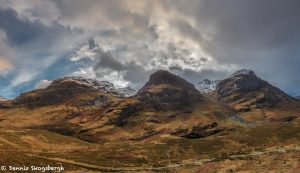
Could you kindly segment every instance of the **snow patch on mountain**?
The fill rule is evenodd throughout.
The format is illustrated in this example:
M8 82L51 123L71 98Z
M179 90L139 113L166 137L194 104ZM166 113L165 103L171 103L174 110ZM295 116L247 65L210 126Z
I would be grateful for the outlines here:
M220 80L214 80L204 79L204 80L196 84L196 88L202 93L209 93L215 90L217 85L218 84Z
M101 91L105 93L112 93L120 96L121 97L129 97L135 94L136 92L135 90L128 87L124 88L115 88L115 86L111 83L107 81L100 81L93 79L86 78L80 77L61 77L63 78L59 78L53 81L50 85L55 85L65 81L69 81L77 83L77 84L86 86L95 90Z
M125 97L129 97L135 95L137 93L136 90L129 87L124 87L126 88L119 88L117 89L119 93Z
M252 75L256 76L256 74L251 70L246 69L242 69L242 70L237 71L230 76L229 78L232 78L240 76L249 75L249 76Z

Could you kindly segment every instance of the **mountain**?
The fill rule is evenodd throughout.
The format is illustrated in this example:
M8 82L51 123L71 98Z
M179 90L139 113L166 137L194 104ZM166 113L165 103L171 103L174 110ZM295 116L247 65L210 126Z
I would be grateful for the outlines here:
M125 91L133 91L129 88L123 89L120 96L120 90L116 89L109 82L99 82L94 80L75 77L60 78L52 82L47 88L36 90L22 94L14 100L15 105L8 109L4 110L3 119L0 123L0 126L27 127L47 130L66 135L70 135L84 140L96 142L141 139L153 136L158 136L166 134L188 138L199 138L209 136L220 132L226 130L229 124L223 123L235 114L233 111L224 105L206 98L190 83L184 79L167 71L159 70L151 75L148 81L141 90L131 97L123 97ZM15 121L18 119L22 119L22 121Z
M270 171L295 172L298 165L300 125L295 119L300 108L297 101L258 77L252 71L241 71L219 82L212 93L202 94L191 84L184 79L167 71L159 70L151 75L144 87L132 96L124 97L120 92L130 93L131 88L117 89L111 84L83 78L68 77L55 80L48 88L31 91L22 94L14 100L0 102L0 149L1 153L0 165L16 162L21 165L36 165L42 167L49 162L53 165L63 166L70 172L129 172L207 172L207 169L219 172L235 172L239 170L251 172L266 172ZM237 108L246 106L250 105L248 110Z
M108 93L113 94L119 97L129 97L137 93L136 92L134 89L133 89L129 87L121 88L115 88L115 86L111 83L107 81L99 81L94 79L90 79L81 77L61 77L63 78L59 78L51 83L50 87L49 85L50 89L52 84L53 87L55 84L57 89L66 83L73 83L74 86L72 87L83 87L89 90L90 89L91 90L100 91L104 93Z
M196 84L196 87L201 93L206 94L204 93L209 93L215 90L217 85L220 81L221 80L214 80L204 79L204 80Z
M122 137L125 139L143 139L166 134L184 137L187 138L197 138L206 137L218 133L227 129L227 124L225 125L223 120L227 119L235 113L231 110L221 104L212 101L202 96L198 90L193 85L182 78L167 71L159 70L150 75L148 82L140 89L134 97L122 100L114 106L111 106L105 115L110 117L109 123L110 122L123 132L117 131L116 130L114 135L110 134L110 136L118 136L119 133L128 134ZM130 132L124 129L131 129ZM215 124L212 126L209 124Z
M294 97L299 100L300 100L300 95L298 96Z
M204 97L200 93L193 85L182 78L171 73L163 70L159 70L151 75L148 82L144 86L137 94L138 99L145 103L151 104L155 107L161 107L161 109L180 109L185 108L187 109L192 106L202 101L204 101Z
M222 80L217 84L215 92L217 93L218 100L222 101L229 105L241 114L245 118L251 120L270 120L274 121L287 120L294 119L300 116L299 107L299 103L292 97L288 95L282 91L278 88L273 86L267 82L258 77L253 71L249 70L241 70L236 72L228 78Z
M0 101L4 101L9 100L4 97L0 96Z
M136 94L137 93L135 89L128 87L124 87L126 88L119 88L117 89L118 93L120 93L121 96L126 97L130 97Z
M27 92L22 94L15 99L17 105L23 104L31 106L38 106L54 104L66 101L70 101L70 99L76 98L80 99L81 95L85 95L85 97L90 96L98 95L98 93L111 95L115 97L119 97L122 98L131 95L134 91L127 89L116 89L112 83L105 81L99 81L92 79L88 79L80 77L62 77L64 78L59 78L53 81L47 88L43 89L39 89Z

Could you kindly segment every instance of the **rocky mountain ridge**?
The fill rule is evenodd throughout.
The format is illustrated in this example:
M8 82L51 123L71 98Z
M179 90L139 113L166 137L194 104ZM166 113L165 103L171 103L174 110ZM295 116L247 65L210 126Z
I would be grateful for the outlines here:
M59 85L60 83L67 82L73 82L83 86L86 86L87 88L99 91L106 93L113 93L120 96L121 97L129 97L137 93L136 92L134 89L133 89L129 87L121 88L117 88L111 83L107 81L99 81L95 79L86 78L80 77L63 77L55 80L49 85Z
M204 79L204 80L196 84L196 87L200 92L206 94L204 93L209 93L215 91L216 89L217 84L221 81L219 80L214 80Z
M267 85L272 86L265 81L264 81L258 77L256 75L253 71L247 70L241 70L236 72L228 78L226 78L220 81L216 87L216 90L219 96L223 97L231 94L231 92L237 91L244 92L248 92L258 90L263 87Z
M217 134L241 123L252 121L294 121L299 117L300 107L296 99L292 99L283 92L256 76L254 72L244 71L235 74L217 83L214 97L207 95L203 95L190 83L181 77L164 70L159 70L151 75L147 83L134 95L130 97L121 97L118 90L111 84L107 82L99 82L95 80L74 77L60 78L54 81L46 88L24 93L12 101L12 106L8 103L0 105L0 110L2 114L0 125L37 128L51 131L65 135L70 135L88 141L94 142L124 140L139 140L161 135L172 135L187 138L202 138ZM15 120L22 118L22 122Z
M137 94L137 98L143 102L158 106L159 107L166 107L163 109L184 109L200 102L204 99L200 93L194 86L194 85L188 82L184 79L167 71L163 70L159 70L151 75L148 82L144 86Z
M231 165L235 165L232 161L243 155L240 170L245 170L245 165L273 165L275 163L266 161L282 158L282 162L275 162L284 165L297 162L298 150L295 154L286 156L282 151L292 152L291 148L298 148L295 144L299 144L299 118L300 107L296 99L291 99L282 92L259 78L253 73L239 73L218 83L212 94L202 94L191 84L181 77L164 70L160 70L152 74L148 81L138 93L129 97L121 97L110 83L78 78L66 78L57 80L47 88L36 90L22 94L14 100L0 102L0 126L1 130L0 143L4 153L0 160L6 157L16 158L19 164L28 164L31 159L35 165L38 157L42 159L41 165L56 158L58 164L75 163L76 167L82 165L84 169L80 172L87 172L87 165L94 171L102 172L106 163L109 167L106 171L122 171L121 166L136 173L137 164L144 171L163 171L161 165L173 166L184 164L183 172L192 172L206 170L220 160L231 161L221 171L233 172L238 169L231 169ZM199 163L199 155L205 160L211 157L207 166L200 168L198 164L193 170L187 170L189 164ZM279 151L271 159L269 155L275 151ZM21 160L20 156L26 155L34 157L26 157ZM268 157L257 159L256 155ZM172 169L166 172L178 172ZM290 148L279 148L284 145ZM250 85L245 87L244 81ZM287 160L294 157L293 162ZM263 170L259 166L258 172ZM270 170L267 168L262 172ZM123 89L132 91L127 88ZM250 160L254 156L254 160Z
M189 138L200 138L216 134L227 129L224 122L230 117L234 115L233 111L222 104L205 98L193 85L182 78L167 71L159 70L151 75L148 81L140 91L135 95L131 97L119 97L115 89L110 83L80 78L61 78L54 81L47 88L33 91L22 94L14 100L15 106L1 110L5 112L0 125L4 125L23 127L28 127L48 130L65 135L70 135L84 140L96 142L103 141L126 140L135 140L147 138L153 136L166 134ZM206 128L206 124L218 123L218 127L212 127ZM188 130L185 135L177 133L181 129ZM14 120L22 118L22 123ZM193 133L190 137L187 133Z
M299 112L299 103L294 98L283 92L283 91L257 76L253 71L249 70L241 70L236 72L228 78L222 80L217 84L215 92L218 100L224 102L242 114L250 120L270 120L275 121L289 117L298 117L300 112Z
M76 100L73 99L77 97L80 101L80 97L84 97L84 95L92 95L97 96L101 93L111 95L118 98L124 98L129 97L135 94L135 90L128 88L121 88L119 89L115 88L113 84L107 81L98 81L94 79L88 79L80 77L62 77L64 78L59 78L55 80L47 87L43 89L39 89L27 92L20 95L14 100L17 105L22 105L22 104L30 106L42 106L60 103L60 102Z

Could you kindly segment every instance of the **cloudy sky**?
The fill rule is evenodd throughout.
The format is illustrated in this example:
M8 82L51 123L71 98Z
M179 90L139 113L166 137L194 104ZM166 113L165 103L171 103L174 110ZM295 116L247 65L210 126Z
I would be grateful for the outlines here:
M25 91L47 86L50 82L58 77L75 75L113 82L118 87L130 86L137 89L143 85L150 73L158 69L166 69L182 76L195 84L205 78L221 79L242 68L252 69L261 77L292 95L300 95L300 1L294 0L189 0L103 0L0 0L0 95L12 98Z

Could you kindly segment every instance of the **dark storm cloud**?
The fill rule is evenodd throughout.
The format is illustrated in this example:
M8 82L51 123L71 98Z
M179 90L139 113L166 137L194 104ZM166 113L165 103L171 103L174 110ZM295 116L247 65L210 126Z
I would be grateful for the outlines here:
M97 47L97 42L96 44L94 39L89 39L88 42L89 49L93 49L93 48Z
M142 87L143 84L147 81L150 74L150 73L154 71L155 70L150 71L146 70L143 66L139 65L132 61L126 64L126 69L128 69L124 71L124 79L129 81L137 85L136 87L138 88Z
M221 3L218 1L213 0L211 1L204 1L197 14L200 24L202 19L209 25L213 25L218 30L209 48L212 52L216 52L217 57L222 57L222 60L227 60L231 58L226 56L225 50L233 51L237 51L236 49L248 50L248 52L253 50L257 51L258 50L287 49L296 46L300 42L299 37L300 39L300 13L299 9L300 5L299 1L290 0L286 1L277 0L261 1L256 0L246 1L234 1L232 0ZM241 56L239 57L231 57L235 59L245 59ZM217 51L212 49L217 48Z
M106 72L107 74L107 69L110 70L118 72L119 74L123 76L124 81L129 81L130 83L136 85L133 87L137 88L141 87L145 82L147 80L148 76L151 72L146 70L142 66L132 61L123 63L120 63L115 57L112 52L99 49L97 53L97 58L98 62L93 68L97 73L95 74L99 77L103 77Z
M1 29L6 31L8 38L9 36L10 41L16 44L21 44L32 39L33 39L42 33L41 31L42 25L38 23L28 23L23 21L18 18L18 15L14 10L10 9L4 9L0 8L0 27Z
M236 0L221 1L215 0L205 0L201 1L191 1L188 3L177 1L174 6L180 11L196 20L197 30L203 33L210 33L211 39L206 39L198 38L199 43L214 57L221 63L233 63L237 64L242 68L249 68L254 70L263 77L292 94L300 92L299 88L300 78L296 74L300 73L299 64L300 66L300 51L299 47L300 43L300 1L290 0L285 1L279 0L244 0L240 1ZM184 36L192 33L187 30L180 30Z
M17 12L12 9L6 9L0 8L0 29L4 30L10 42L16 46L20 46L25 43L37 41L41 39L41 38L46 39L41 42L46 45L57 37L57 35L68 32L72 31L68 29L57 23L53 23L51 26L47 26L44 24L38 21L31 21L27 19L23 19L19 16ZM47 42L44 41L47 40Z
M222 71L215 70L211 69L204 69L200 71L197 71L189 69L183 69L181 66L177 65L178 66L173 66L169 67L169 70L174 73L178 74L189 81L194 83L195 84L205 79L218 80L223 79L229 76L231 74L229 73L225 73Z
M189 23L187 21L181 20L174 20L169 23L173 26L180 32L185 36L195 40L198 42L202 41L203 40L201 32L199 29L195 28Z
M299 85L300 61L300 1L294 0L194 0L184 1L168 0L164 1L156 0L151 1L117 0L106 1L90 0L47 0L41 1L29 0L25 2L21 1L6 1L0 0L0 4L4 7L0 11L0 40L9 40L17 54L27 54L26 61L34 62L33 67L40 66L37 58L45 55L67 54L64 48L68 48L68 51L80 49L78 61L87 56L94 56L90 51L86 54L84 45L91 49L101 46L101 48L91 60L94 64L83 70L84 73L98 77L110 77L117 72L119 83L128 82L132 85L139 86L148 78L149 73L160 68L169 70L186 78L191 82L196 83L205 78L220 79L241 68L253 69L261 77L291 94L300 93ZM25 70L29 75L33 72ZM11 54L5 53L5 57ZM1 33L2 29L6 34Z
M98 57L98 62L94 67L95 70L97 71L97 70L106 68L118 71L120 71L124 69L124 65L115 59L110 51L106 51L99 49L97 53L98 54L97 59Z

